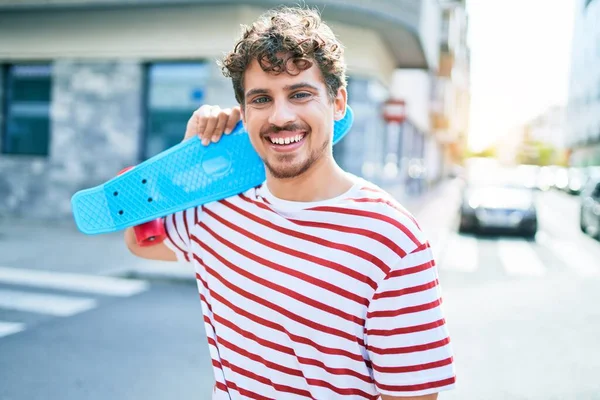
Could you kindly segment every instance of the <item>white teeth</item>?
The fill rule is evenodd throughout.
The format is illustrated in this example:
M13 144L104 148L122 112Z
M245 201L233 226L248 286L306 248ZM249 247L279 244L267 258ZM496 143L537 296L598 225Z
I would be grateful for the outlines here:
M299 142L305 136L301 134L302 135L297 135L293 137L280 138L274 137L270 137L270 139L272 143L282 145L286 145L292 143Z

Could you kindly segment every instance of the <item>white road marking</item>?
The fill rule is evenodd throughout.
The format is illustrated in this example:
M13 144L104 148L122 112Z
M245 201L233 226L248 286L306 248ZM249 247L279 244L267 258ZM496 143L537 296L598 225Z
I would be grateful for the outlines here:
M440 261L440 270L454 270L466 272L474 272L478 267L478 244L477 239L473 237L460 235L454 232L453 232L448 235L444 248L443 254Z
M554 254L566 265L570 268L574 269L576 273L584 277L596 277L600 276L600 260L596 258L582 247L577 245L568 239L555 239L546 234L538 234L538 243Z
M78 297L42 294L11 290L0 289L0 308L44 314L65 317L74 315L81 312L86 311L95 307L97 303L94 299Z
M499 256L505 270L509 275L542 276L546 273L546 269L531 244L523 239L510 240L504 239L500 239L497 243Z
M25 328L25 324L12 322L0 321L0 337L2 337L17 333L23 331Z
M12 284L52 289L67 290L83 292L104 295L127 297L145 291L148 287L148 283L140 280L133 280L110 277L45 271L0 267L0 283Z

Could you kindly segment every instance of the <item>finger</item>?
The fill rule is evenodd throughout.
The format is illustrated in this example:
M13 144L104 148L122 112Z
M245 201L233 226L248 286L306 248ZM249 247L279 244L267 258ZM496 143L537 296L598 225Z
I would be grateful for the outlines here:
M210 109L211 106L205 105L197 109L192 115L188 121L186 127L186 131L184 136L184 140L186 140L202 133L206 124L205 117L207 113Z
M198 116L198 115L200 108L193 112L186 125L186 128L184 136L184 140L186 140L196 135L197 134Z
M206 145L209 144L215 129L220 111L220 107L216 106L212 106L209 113L208 117L206 119L206 125L204 130L202 134L202 143Z
M231 111L231 112L224 131L225 134L230 134L233 130L241 118L241 114L240 109L239 107L234 107Z
M231 112L231 109L223 109L219 114L215 128L213 132L212 139L213 142L217 142L221 137L225 128L228 119Z

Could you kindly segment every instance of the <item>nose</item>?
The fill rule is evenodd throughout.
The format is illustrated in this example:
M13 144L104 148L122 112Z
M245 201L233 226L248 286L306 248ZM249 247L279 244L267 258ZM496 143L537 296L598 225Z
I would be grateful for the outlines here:
M295 114L290 106L287 102L278 101L274 101L271 113L269 117L269 123L276 126L281 127L294 122L296 118Z

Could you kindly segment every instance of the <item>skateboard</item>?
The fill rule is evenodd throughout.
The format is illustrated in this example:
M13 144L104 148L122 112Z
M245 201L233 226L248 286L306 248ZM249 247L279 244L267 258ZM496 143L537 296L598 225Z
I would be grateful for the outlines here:
M74 219L78 228L82 233L90 235L113 232L134 226L138 244L150 245L165 238L162 218L173 213L232 196L262 184L266 178L264 164L252 146L241 120L229 135L223 135L219 141L205 146L197 136L182 142L133 167L126 168L115 177L101 185L79 191L72 196L71 203ZM337 143L348 133L354 120L353 111L347 106L345 117L334 124L333 144Z

